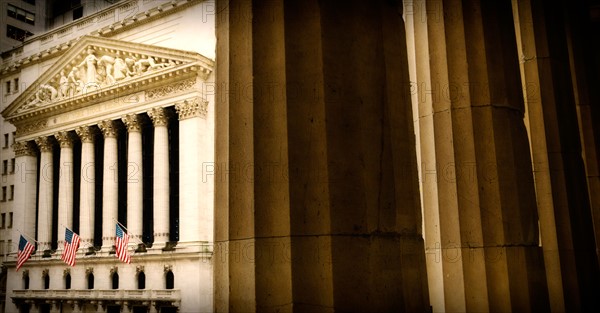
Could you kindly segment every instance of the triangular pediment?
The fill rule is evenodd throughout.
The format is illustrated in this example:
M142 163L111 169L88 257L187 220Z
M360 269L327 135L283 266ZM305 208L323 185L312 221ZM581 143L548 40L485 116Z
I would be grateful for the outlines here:
M92 104L106 97L114 96L115 92L124 95L135 86L150 86L159 84L163 80L184 79L196 74L205 80L213 68L213 61L197 53L105 38L100 37L84 36L64 54L1 113L5 119L12 122L34 117L45 112L68 110L76 104L87 103Z

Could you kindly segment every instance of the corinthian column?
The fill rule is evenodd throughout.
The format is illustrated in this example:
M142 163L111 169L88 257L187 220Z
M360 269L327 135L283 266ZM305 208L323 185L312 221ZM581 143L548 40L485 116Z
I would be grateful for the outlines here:
M153 203L154 223L154 244L159 247L165 244L169 239L169 169L168 128L167 130L168 119L163 108L154 108L147 113L152 120L154 127L154 156L153 189L154 199Z
M19 141L12 145L15 155L16 161L15 165L16 169L15 185L14 208L22 208L14 210L13 224L13 228L18 229L28 238L34 238L35 234L36 206L37 158L35 148L32 142L27 142ZM20 233L13 230L13 243L18 243ZM17 251L17 245L13 245L13 252Z
M79 233L82 242L90 244L88 246L93 246L94 237L95 199L95 172L94 149L94 135L90 127L86 126L76 128L76 133L80 138L82 143L81 154L81 161L80 200L80 211L79 216L80 220Z
M142 239L143 223L143 191L142 150L141 121L138 115L134 114L130 114L122 119L126 126L128 131L128 139L127 162L128 171L127 186L127 226L130 236ZM135 241L130 241L130 245L135 245Z
M73 137L69 132L63 131L55 134L55 137L59 142L61 149L59 166L60 166L59 182L58 217L58 251L63 249L65 237L64 227L72 229L73 213L73 147Z
M211 147L211 140L210 133L207 128L207 102L199 98L178 103L175 107L178 112L180 132L184 136L179 136L180 195L179 199L180 219L180 233L179 242L213 241L213 228L212 224L213 218L213 175L203 175L202 168L213 165L213 150L206 147Z
M38 137L35 141L41 152L39 184L38 221L37 220L38 230L38 234L37 239L41 249L48 253L51 248L52 230L53 177L53 160L52 143L48 137Z
M103 181L102 228L102 249L106 251L112 247L114 243L115 233L115 227L118 211L118 161L117 156L118 150L116 134L116 129L114 121L108 120L100 122L99 126L104 136L104 158Z

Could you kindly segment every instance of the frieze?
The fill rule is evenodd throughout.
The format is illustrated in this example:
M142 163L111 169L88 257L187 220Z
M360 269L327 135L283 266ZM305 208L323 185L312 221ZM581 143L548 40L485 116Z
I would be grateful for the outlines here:
M17 127L17 136L20 136L32 133L38 131L43 130L47 128L48 124L47 120L43 120L39 121L30 123L20 126Z
M32 142L28 141L16 141L12 146L14 152L16 157L25 156L36 156L36 153L35 148Z
M165 86L163 86L146 91L146 99L150 100L160 98L187 90L193 87L196 82L196 78L191 78L176 83Z

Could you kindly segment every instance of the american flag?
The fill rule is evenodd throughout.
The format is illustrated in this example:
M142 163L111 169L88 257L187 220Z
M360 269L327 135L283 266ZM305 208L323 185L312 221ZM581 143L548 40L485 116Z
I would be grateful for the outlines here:
M70 230L71 229L66 228L65 233L65 238L64 249L62 254L61 259L71 266L75 266L76 253L78 249L80 242L80 238L77 234Z
M123 262L128 264L131 262L131 258L127 250L129 238L128 234L124 231L118 223L116 225L116 240L115 244L116 250L116 255L119 260Z
M23 264L27 261L33 252L35 248L33 244L32 244L28 241L21 235L20 237L17 256L17 260L16 271L18 271Z

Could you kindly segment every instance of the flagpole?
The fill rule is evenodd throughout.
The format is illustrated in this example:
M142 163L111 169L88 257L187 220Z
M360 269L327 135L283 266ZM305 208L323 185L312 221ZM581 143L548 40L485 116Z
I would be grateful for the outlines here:
M114 221L118 224L129 234L129 230L121 223L117 220L113 218L113 222ZM143 245L146 246L145 243L134 237L133 237L133 239L137 241L138 243ZM132 238L132 237L130 235L130 238Z
M80 240L80 245L83 244L86 246L84 247L90 248L94 248L94 246L90 244ZM78 235L79 237L79 235L70 228L61 223L60 226L64 227L64 228L69 230L73 233Z
M22 232L17 228L16 230L21 234L19 235L21 235L27 239L32 241L36 243L41 245L41 243L33 238L33 237L30 236L25 234Z

